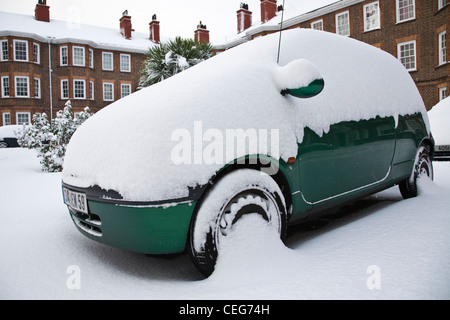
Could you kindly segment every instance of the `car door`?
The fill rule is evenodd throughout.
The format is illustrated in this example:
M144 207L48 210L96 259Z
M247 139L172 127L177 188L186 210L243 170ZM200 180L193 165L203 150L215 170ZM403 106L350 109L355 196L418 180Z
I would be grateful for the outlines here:
M374 119L342 122L332 125L329 131L320 136L308 128L304 128L304 139L299 145L299 177L303 199L309 204L315 205L341 197L377 184L385 180L389 174L395 147L395 122L393 117L383 118L378 117Z

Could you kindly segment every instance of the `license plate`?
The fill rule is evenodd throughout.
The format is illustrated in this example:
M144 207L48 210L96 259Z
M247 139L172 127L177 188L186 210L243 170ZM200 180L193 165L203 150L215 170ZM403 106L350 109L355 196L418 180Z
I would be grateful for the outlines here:
M86 195L82 193L72 191L68 189L64 188L63 187L64 200L65 204L78 211L88 214L88 210L87 203Z
M440 145L436 147L437 150L435 151L450 151L450 145Z

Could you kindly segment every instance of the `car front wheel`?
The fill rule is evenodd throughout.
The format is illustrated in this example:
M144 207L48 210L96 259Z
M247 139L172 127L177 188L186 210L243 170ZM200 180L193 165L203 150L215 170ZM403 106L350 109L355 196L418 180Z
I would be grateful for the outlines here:
M8 144L5 142L0 142L0 148L8 148Z
M418 150L413 169L411 176L403 181L399 185L400 191L404 199L412 198L417 196L417 179L421 177L428 177L433 180L433 172L432 159L428 150L423 144Z
M259 171L250 169L241 169L229 173L218 181L206 195L193 219L190 230L190 254L196 266L203 275L210 276L214 270L217 258L220 253L220 244L233 230L233 226L243 215L256 213L270 225L283 238L285 234L286 222L286 207L283 195L277 183L268 175Z

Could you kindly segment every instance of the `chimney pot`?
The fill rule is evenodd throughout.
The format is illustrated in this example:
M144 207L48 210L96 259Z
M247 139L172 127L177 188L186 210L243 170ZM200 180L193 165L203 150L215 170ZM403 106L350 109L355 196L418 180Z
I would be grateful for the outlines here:
M261 0L261 23L264 23L270 20L276 16L277 8L277 1L275 0Z
M160 23L161 22L157 21L157 17L155 13L152 17L152 20L149 25L150 33L149 39L154 42L156 43L160 43Z
M206 25L203 25L201 21L200 22L197 26L197 29L194 34L194 41L204 43L209 43L209 32L207 29Z
M39 21L50 22L50 7L46 5L46 0L38 0L38 3L36 4L35 11L35 19Z
M244 3L241 3L240 8L237 12L237 28L239 34L249 28L252 24L252 12L248 10L248 5Z
M135 31L132 29L131 16L128 15L128 10L125 10L123 13L121 18L120 19L120 31L122 35L125 39L131 39L132 37L132 31Z

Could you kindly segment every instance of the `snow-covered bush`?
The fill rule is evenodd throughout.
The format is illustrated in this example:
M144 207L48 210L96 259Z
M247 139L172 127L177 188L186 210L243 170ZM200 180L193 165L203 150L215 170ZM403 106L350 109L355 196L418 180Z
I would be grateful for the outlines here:
M49 172L58 172L62 171L63 164L66 147L77 128L87 119L91 116L90 110L87 106L82 113L78 113L74 120L72 111L72 107L69 100L65 105L64 109L57 112L56 118L50 121L45 113L41 114L35 114L33 117L33 125L29 126L24 126L18 135L18 143L23 147L30 149L35 149L43 170Z
M150 49L147 54L147 58L141 70L141 77L139 85L142 87L146 87L168 78L211 57L212 55L213 47L208 43L204 43L196 42L191 39L184 39L180 37L176 37L175 40L171 40L167 43L162 43Z

